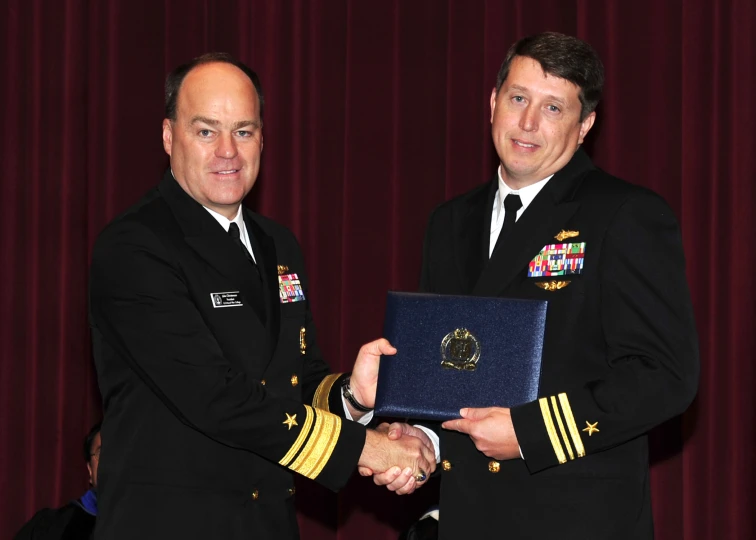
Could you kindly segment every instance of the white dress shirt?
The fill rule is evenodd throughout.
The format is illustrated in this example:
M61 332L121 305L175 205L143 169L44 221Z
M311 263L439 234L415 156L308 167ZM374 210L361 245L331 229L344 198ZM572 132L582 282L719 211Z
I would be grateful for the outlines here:
M518 190L511 189L504 181L501 174L501 165L498 170L498 182L499 186L494 201L491 222L489 246L489 258L494 249L503 225L505 211L504 204L504 199L511 193L519 195L523 206L517 211L517 215L515 221L520 218L522 214L540 191L552 177L552 175L540 181Z
M257 263L243 218L242 208L240 204L236 216L231 220L229 220L224 216L204 206L203 207L212 216L216 219L226 232L228 232L231 222L236 223L240 231L240 239L242 243L252 256L253 260Z

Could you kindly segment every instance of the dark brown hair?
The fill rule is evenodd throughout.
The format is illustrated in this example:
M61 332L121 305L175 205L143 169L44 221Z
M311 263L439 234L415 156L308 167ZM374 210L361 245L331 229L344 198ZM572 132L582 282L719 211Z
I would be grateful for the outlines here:
M583 41L571 36L553 32L546 32L521 39L511 46L497 76L496 85L497 94L508 75L511 65L516 56L528 57L538 62L545 73L557 77L570 81L579 87L579 98L581 105L580 121L595 110L601 98L604 80L604 70L602 62L593 48Z

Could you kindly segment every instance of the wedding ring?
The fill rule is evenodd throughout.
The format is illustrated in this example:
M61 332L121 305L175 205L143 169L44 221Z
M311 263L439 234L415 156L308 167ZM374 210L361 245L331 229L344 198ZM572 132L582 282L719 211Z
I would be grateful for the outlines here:
M419 473L415 475L415 478L417 482L422 482L426 480L427 479L427 475L425 471L421 469Z

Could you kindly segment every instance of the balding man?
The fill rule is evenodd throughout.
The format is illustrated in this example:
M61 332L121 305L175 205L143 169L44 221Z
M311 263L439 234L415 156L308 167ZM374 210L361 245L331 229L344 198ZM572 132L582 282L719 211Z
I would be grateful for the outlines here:
M334 490L341 488L357 466L373 472L401 471L398 493L413 491L435 468L435 454L425 434L390 442L385 432L371 431L352 419L364 421L374 402L379 356L396 352L385 339L371 342L360 349L352 374L331 374L317 347L301 250L290 230L240 205L257 180L263 146L263 96L257 74L226 54L210 54L177 68L167 77L163 144L172 165L157 188L103 231L94 248L90 286L92 331L99 384L104 401L103 437L109 442L101 454L99 507L96 537L109 539L298 539L292 473L304 475Z

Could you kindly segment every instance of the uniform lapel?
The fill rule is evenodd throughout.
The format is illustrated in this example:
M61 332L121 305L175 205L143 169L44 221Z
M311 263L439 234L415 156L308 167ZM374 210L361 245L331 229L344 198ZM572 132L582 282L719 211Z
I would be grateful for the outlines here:
M471 294L479 296L498 296L509 286L513 279L527 267L528 262L540 252L544 245L556 242L553 237L577 210L581 206L579 202L572 200L572 196L587 172L595 168L585 152L579 149L570 162L547 183L518 220L509 238L493 255L480 274ZM490 212L488 226L490 230Z
M482 187L478 192L474 193L466 205L460 211L458 216L454 216L454 220L459 223L455 246L457 266L465 291L471 291L477 282L488 260L488 254L491 218L494 196L497 189L497 179L496 178L487 186Z
M264 232L254 219L254 214L244 207L244 219L262 277L262 292L267 318L266 327L269 333L274 352L277 344L280 327L280 306L277 263L277 254L274 240Z
M211 267L225 278L234 288L239 290L247 305L252 308L257 323L262 325L261 318L264 314L265 304L260 285L255 283L256 278L249 262L220 225L200 204L185 193L172 176L171 172L167 171L158 189L165 200L182 229L186 243Z

